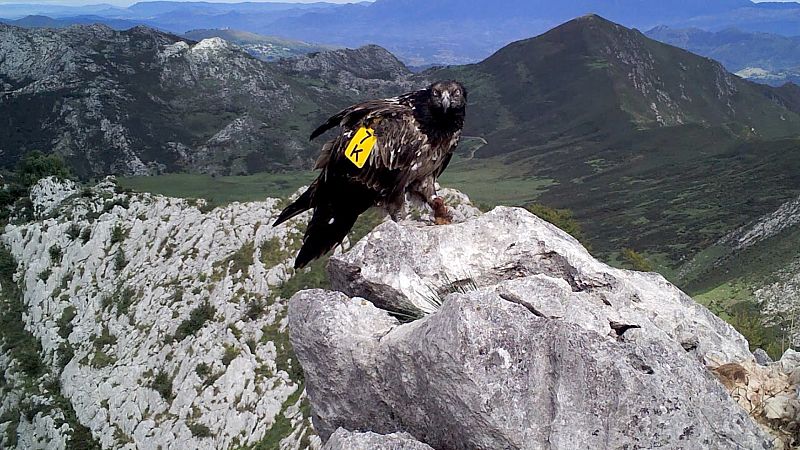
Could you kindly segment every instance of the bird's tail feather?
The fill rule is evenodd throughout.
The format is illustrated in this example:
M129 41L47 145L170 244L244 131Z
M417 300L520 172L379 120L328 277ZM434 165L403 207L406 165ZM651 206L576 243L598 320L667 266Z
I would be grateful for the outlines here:
M273 227L277 226L313 207L313 201L318 184L316 180L305 192L292 203L285 208L273 224Z
M302 246L295 261L295 268L299 269L325 254L342 242L355 223L359 215L369 208L370 204L360 205L354 208L352 204L345 208L340 205L336 208L333 204L316 205L313 216L307 227Z

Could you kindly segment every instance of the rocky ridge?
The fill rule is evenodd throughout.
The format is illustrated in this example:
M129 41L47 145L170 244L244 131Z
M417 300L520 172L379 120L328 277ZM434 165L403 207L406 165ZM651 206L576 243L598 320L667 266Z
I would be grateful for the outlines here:
M0 354L0 369L4 382L0 387L0 444L5 448L72 448L80 438L107 448L227 448L267 442L283 449L319 448L319 441L310 425L301 369L294 358L286 333L286 291L293 280L302 286L302 276L290 268L307 217L301 216L287 226L272 228L269 224L282 208L278 199L207 209L202 202L122 192L111 179L80 191L71 183L45 179L33 188L33 204L42 205L34 222L7 226L2 238L5 250L3 281L4 301L21 311L21 330L33 344L29 353L7 349ZM31 361L41 361L41 367L31 367Z
M364 97L396 95L413 83L410 72L393 55L376 46L296 57L286 64L270 63L256 59L237 46L216 37L195 41L144 27L119 32L102 25L74 26L63 29L26 29L0 24L0 109L10 120L0 132L0 165L13 166L22 155L33 150L59 153L70 165L74 172L83 178L114 173L142 175L181 170L209 173L234 174L305 168L315 159L318 147L306 138L329 114Z
M417 439L398 448L476 449L523 448L686 447L789 448L794 442L800 404L796 397L799 369L794 353L789 351L780 362L758 366L743 336L658 275L614 269L596 260L573 238L521 209L498 208L489 213L449 227L426 227L411 223L383 223L346 253L332 258L329 269L333 291L300 291L289 303L289 327L293 345L304 368L314 424L329 449L360 448L358 442L378 442L380 435L407 433ZM397 437L385 437L388 449Z

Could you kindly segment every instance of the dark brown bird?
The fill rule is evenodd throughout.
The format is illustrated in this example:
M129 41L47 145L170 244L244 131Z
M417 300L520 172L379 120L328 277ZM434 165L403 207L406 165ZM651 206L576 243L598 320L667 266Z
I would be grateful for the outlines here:
M450 223L451 216L435 189L436 179L446 168L459 141L464 120L468 93L461 84L455 81L439 81L426 88L389 99L371 100L348 107L330 118L311 134L312 140L331 128L340 127L336 137L324 144L314 168L321 169L320 175L297 200L284 209L272 226L276 226L313 207L314 212L304 235L303 244L295 261L295 268L301 268L341 243L354 224L358 216L374 205L382 207L396 220L403 206L407 192L426 202L433 210L436 224Z

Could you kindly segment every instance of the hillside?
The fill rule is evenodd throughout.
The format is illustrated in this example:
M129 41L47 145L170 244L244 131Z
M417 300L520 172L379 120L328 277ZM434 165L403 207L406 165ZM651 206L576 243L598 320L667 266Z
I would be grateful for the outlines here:
M119 32L104 26L79 26L62 29L29 29L0 25L0 110L5 125L0 129L0 166L12 167L21 155L35 149L61 154L81 178L106 174L148 174L181 170L210 173L235 174L303 168L316 156L316 148L306 140L312 129L332 112L352 102L355 97L394 94L404 84L401 79L386 92L385 70L377 74L364 69L340 78L339 73L349 68L337 66L328 83L299 80L295 71L289 74L278 66L265 63L218 38L204 39L200 43L141 27ZM384 50L373 46L357 54L403 66ZM314 59L324 62L325 54Z
M266 61L271 61L288 57L305 55L309 53L329 50L333 47L314 44L271 36L265 36L249 32L226 29L199 29L186 32L184 36L192 40L198 41L209 38L218 37L228 42L240 46L254 57Z
M797 249L800 238L800 197L788 201L772 211L730 232L701 252L684 265L679 275L686 288L713 311L739 327L748 329L755 344L769 349L771 354L775 355L792 346L800 345L800 265Z
M661 43L594 15L567 22L544 35L512 43L478 64L440 68L413 75L394 56L377 46L321 52L265 64L218 39L184 43L178 37L141 28L119 33L104 27L78 27L61 30L25 30L5 26L8 56L0 66L7 93L1 102L10 126L0 141L6 168L23 152L36 148L59 151L84 176L111 172L134 174L181 170L221 174L306 169L318 150L305 137L323 117L356 100L402 92L440 77L463 80L471 92L462 156L446 171L442 182L453 184L485 203L523 204L536 201L573 210L585 227L596 251L612 260L624 246L646 252L667 274L733 229L768 212L800 193L798 143L800 132L800 89L794 86L775 88L748 82L728 73L719 63ZM23 64L22 52L49 55Z
M310 274L298 274L289 267L306 217L277 229L266 225L280 210L280 201L275 198L211 209L202 202L123 192L111 179L86 188L45 178L33 188L31 199L38 212L35 220L6 227L0 249L0 325L0 374L0 448L171 448L179 441L184 448L207 449L254 445L275 449L279 444L307 448L315 441L304 396L302 372L293 355L286 333L286 298L300 287L322 285Z
M711 58L720 62L730 71L745 78L774 85L779 85L800 78L800 36L789 37L770 33L754 33L733 29L728 29L716 32L693 28L687 29L676 29L665 26L659 26L646 32L647 37L682 48L697 54Z
M743 80L729 73L718 63L649 39L639 32L622 27L596 16L585 16L558 27L541 36L511 44L479 64L437 70L426 74L433 78L458 78L470 86L470 106L465 134L484 138L488 142L474 153L475 159L462 164L476 164L480 161L501 161L507 177L536 178L548 182L544 194L531 193L530 200L573 210L588 230L596 251L611 255L625 246L648 251L667 266L673 268L732 229L774 209L800 192L797 174L800 167L800 117L793 89L774 89Z

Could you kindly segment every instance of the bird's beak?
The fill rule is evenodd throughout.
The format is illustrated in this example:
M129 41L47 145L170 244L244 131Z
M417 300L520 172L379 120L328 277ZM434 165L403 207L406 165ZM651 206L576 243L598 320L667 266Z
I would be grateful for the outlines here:
M442 95L442 100L441 98L442 106L444 111L447 111L451 105L450 94L449 92L443 92Z

